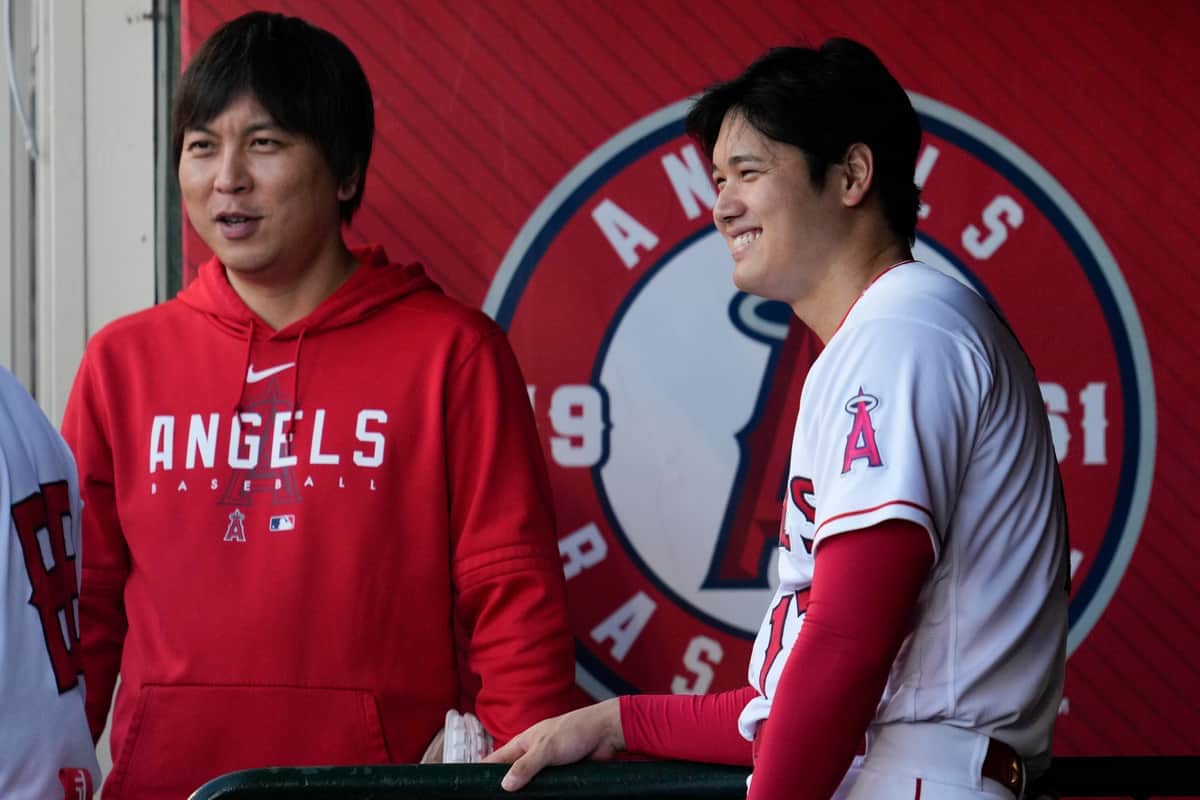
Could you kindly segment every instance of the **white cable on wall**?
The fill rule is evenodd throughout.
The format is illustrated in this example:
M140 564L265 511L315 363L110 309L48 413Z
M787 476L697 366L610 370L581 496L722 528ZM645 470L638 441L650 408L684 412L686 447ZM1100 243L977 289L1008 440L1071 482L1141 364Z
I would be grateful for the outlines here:
M14 58L14 47L12 33L12 0L4 0L4 40L8 74L8 80L11 98L22 128L26 150L32 160L36 160L38 156L33 130L26 116L16 81Z

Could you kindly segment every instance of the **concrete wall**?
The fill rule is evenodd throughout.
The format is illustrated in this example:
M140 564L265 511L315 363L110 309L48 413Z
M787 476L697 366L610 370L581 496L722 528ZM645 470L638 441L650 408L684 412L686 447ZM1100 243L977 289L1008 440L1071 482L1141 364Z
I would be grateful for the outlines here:
M113 318L152 304L156 298L155 237L155 48L156 18L153 0L12 0L12 54L19 94L32 129L36 158L27 151L22 128L11 97L0 117L0 179L0 234L0 333L0 362L14 371L31 390L52 421L59 422L87 337ZM7 62L0 65L8 82Z

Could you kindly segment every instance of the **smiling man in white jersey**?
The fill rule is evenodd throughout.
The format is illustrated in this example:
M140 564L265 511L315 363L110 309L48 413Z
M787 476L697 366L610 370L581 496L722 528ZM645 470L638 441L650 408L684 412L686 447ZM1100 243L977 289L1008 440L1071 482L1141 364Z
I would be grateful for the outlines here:
M910 256L919 202L913 175L921 135L916 114L900 86L868 48L836 38L819 48L781 48L768 52L736 79L705 91L688 116L688 130L710 153L719 194L712 215L731 249L738 289L788 304L826 345L807 376L794 433L780 537L779 587L759 629L744 690L700 697L626 696L539 723L496 753L492 760L514 762L503 785L517 789L544 765L629 750L660 757L754 764L749 798L1008 798L1020 795L1027 780L1045 770L1063 679L1067 623L1068 569L1065 512L1046 414L1032 367L1006 323L973 291Z

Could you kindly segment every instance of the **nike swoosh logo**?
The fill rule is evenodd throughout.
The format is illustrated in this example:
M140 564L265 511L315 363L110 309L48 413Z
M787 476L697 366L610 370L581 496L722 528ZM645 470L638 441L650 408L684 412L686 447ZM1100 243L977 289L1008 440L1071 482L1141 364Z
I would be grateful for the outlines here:
M251 384L261 381L267 378L290 368L294 366L294 362L289 362L284 364L279 365L256 372L252 364L248 368L246 379L246 383Z

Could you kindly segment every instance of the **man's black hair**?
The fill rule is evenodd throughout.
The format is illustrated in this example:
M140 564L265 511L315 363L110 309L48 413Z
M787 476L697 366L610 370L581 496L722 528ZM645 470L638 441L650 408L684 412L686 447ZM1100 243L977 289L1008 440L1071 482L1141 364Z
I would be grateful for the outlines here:
M894 233L911 246L914 240L919 199L913 176L921 138L919 121L907 94L870 49L850 39L832 38L817 49L805 47L780 47L769 50L735 79L710 87L698 98L687 116L687 132L699 141L711 158L722 123L729 112L737 113L765 137L797 147L805 154L814 188L822 189L829 166L842 161L851 145L861 143L869 146L874 158L874 187L878 190L884 215Z
M321 151L339 187L354 179L358 182L354 196L339 205L341 219L348 222L361 203L374 132L373 96L361 65L347 46L337 37L298 18L267 12L250 12L223 25L205 41L190 62L179 83L172 113L172 143L174 163L179 164L185 132L209 123L242 95L250 95L259 102L283 129L311 138Z

